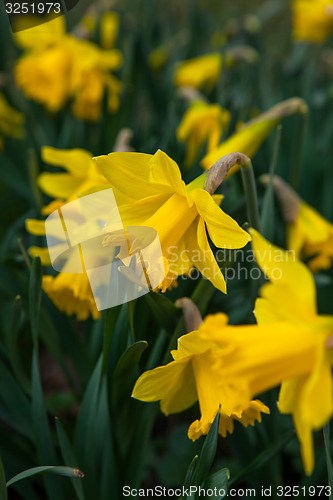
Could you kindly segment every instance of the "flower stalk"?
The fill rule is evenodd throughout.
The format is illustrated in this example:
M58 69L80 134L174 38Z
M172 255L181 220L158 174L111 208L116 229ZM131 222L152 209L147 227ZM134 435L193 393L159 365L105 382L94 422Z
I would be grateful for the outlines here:
M245 194L247 210L249 222L250 226L260 231L260 222L258 208L257 192L253 168L251 160L249 162L241 167L241 171L243 186Z
M176 300L176 306L182 309L184 317L185 327L188 333L192 331L197 330L200 326L202 322L202 318L199 310L193 301L190 298L184 297Z
M242 178L246 201L249 222L251 226L259 230L260 225L259 218L257 195L255 180L252 163L249 157L239 152L235 152L224 156L217 161L209 170L207 176L205 184L205 190L212 194L213 194L227 176L231 168L237 165L241 165Z

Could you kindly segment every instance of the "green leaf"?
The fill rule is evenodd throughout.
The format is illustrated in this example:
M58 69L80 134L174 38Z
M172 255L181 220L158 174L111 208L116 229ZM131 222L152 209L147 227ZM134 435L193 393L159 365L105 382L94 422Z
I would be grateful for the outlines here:
M31 437L31 433L32 423L30 402L20 386L4 363L0 361L0 382L1 418L10 426L18 432L29 438ZM6 419L1 411L7 411L8 413Z
M122 306L118 304L118 306L105 310L105 319L103 343L103 372L104 374L107 367L107 365L109 352L112 341L114 334L117 322Z
M33 340L34 347L37 353L38 346L38 342L39 320L41 299L42 285L42 274L41 261L39 257L35 257L32 262L29 284L29 308L30 322Z
M280 143L282 126L280 124L277 129L273 153L271 162L269 170L269 181L263 198L260 223L262 235L270 241L273 241L274 237L274 194L273 179L275 171L278 155Z
M8 499L6 485L5 470L4 472L3 464L1 458L0 459L0 500L6 500Z
M33 352L32 367L31 393L32 397L32 407L33 425L35 433L38 453L40 462L53 463L57 462L56 454L52 439L51 432L49 426L41 383L37 359L36 352L35 349ZM60 484L52 478L47 477L45 480L45 484L48 494L50 500L56 500L61 498L61 491Z
M198 485L202 484L207 475L208 474L214 460L216 452L218 440L219 418L219 411L218 411L205 440L199 457L196 474L195 480L195 484Z
M176 319L180 313L179 309L166 297L160 293L154 292L150 292L144 296L144 297L156 319L163 327L168 328L173 328L175 324Z
M330 499L332 498L333 494L333 467L331 455L330 450L330 430L329 423L324 426L323 430L325 447L325 451L327 467L329 484L330 485L332 494L330 495Z
M290 430L286 433L274 443L270 446L257 457L246 467L230 480L229 484L230 486L234 484L242 479L246 476L253 471L270 462L289 442L295 435L295 430Z
M228 486L228 481L230 477L230 473L227 468L223 468L215 473L208 477L204 483L204 487L206 490L210 489L214 490L215 488L218 494L210 497L217 500L221 500L227 496Z
M58 440L61 452L64 462L72 465L73 467L78 468L78 462L74 454L72 447L65 431L59 419L56 417L56 428ZM72 479L72 484L77 496L78 500L85 500L82 483Z
M130 329L132 337L132 342L135 343L135 337L134 318L135 308L137 301L135 300L131 300L133 301L128 302L128 309L129 321Z
M212 297L216 290L210 281L202 277L199 282L191 296L191 300L196 304L202 316L204 316L206 312L209 303Z
M199 455L195 455L190 464L187 471L184 483L184 487L185 489L190 487L193 484L197 468Z
M99 500L110 500L110 490L116 499L120 496L120 472L117 467L118 463L115 457L115 453L113 439L114 430L113 426L114 422L110 418L109 404L108 400L109 390L106 378L104 377L101 382L101 386L96 414L96 456L99 464L98 471L98 480L100 483L100 492L98 496Z
M63 466L41 466L26 470L16 475L10 480L7 483L7 487L17 482L32 476L46 472L58 475L74 478L81 478L85 476L79 469Z
M37 210L40 211L42 204L42 200L41 193L38 187L37 178L39 173L38 162L36 155L36 153L32 147L28 151L28 170L29 178L34 199Z
M112 380L112 407L115 411L122 398L127 396L129 397L131 393L133 382L132 378L134 371L138 364L143 353L148 346L147 341L139 341L128 348L120 358L115 370Z
M83 470L89 470L92 475L96 467L95 457L91 451L94 447L96 428L95 430L96 418L96 410L98 402L98 398L102 371L102 357L101 355L92 374L84 394L80 411L77 421L75 432L74 447L76 455ZM87 483L90 477L87 476Z

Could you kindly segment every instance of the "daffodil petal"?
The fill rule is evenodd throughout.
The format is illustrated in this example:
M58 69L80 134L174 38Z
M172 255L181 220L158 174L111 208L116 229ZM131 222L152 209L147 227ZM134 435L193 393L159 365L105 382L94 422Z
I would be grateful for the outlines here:
M122 152L99 156L94 158L97 164L97 167L106 179L111 183L111 187L114 187L129 197L136 200L156 195L156 185L150 182L150 170L151 168L150 161L153 155L141 153Z
M51 165L62 167L71 173L78 177L84 177L87 175L88 171L92 164L92 154L86 150L80 149L76 149L64 150L53 148L48 146L44 146L41 151L41 156L44 162Z
M54 198L58 198L64 200L70 197L71 194L78 189L81 183L81 179L78 179L67 173L54 173L42 172L38 177L37 181L38 185L43 192L49 196Z
M189 272L193 266L188 253L186 245L186 239L184 235L175 247L169 249L168 257L169 263L169 269L170 273L176 276L180 276Z
M34 219L26 219L25 223L26 229L29 233L39 236L42 236L46 234L45 231L45 221Z
M305 265L295 259L295 255L292 251L288 252L271 244L266 240L255 230L251 229L252 240L253 248L258 265L274 285L275 287L279 287L281 291L281 299L283 299L283 295L288 291L298 298L299 302L303 304L303 308L307 313L307 317L311 314L314 318L316 314L316 291L313 277L311 273ZM289 308L294 311L294 304L290 300Z
M24 16L18 16L18 23L15 27L16 31L14 34L14 39L18 46L25 49L38 48L39 50L41 46L46 46L50 44L54 44L64 36L65 32L65 21L64 16L58 16L52 19L52 17L46 22L35 25L35 18L23 15Z
M167 154L160 150L158 150L152 157L150 162L151 164L150 181L155 183L166 187L170 193L176 192L182 196L186 196L186 186L184 182L181 177L181 173L179 168L175 161L170 158Z
M43 207L41 211L42 215L46 216L51 214L54 211L60 208L64 205L64 201L62 200L54 200L47 205Z
M193 372L190 361L185 359L178 362L172 362L167 365L155 368L142 374L137 381L133 390L132 396L137 399L144 401L161 401L161 409L166 415L183 411L191 406L197 399Z
M42 265L45 266L50 266L51 262L49 252L47 248L33 246L28 249L29 254L32 258L36 257L40 257Z
M315 461L314 456L314 452L313 435L311 427L304 421L300 415L296 415L294 418L294 422L297 435L300 442L301 454L303 464L306 475L311 475L314 469L314 465Z
M130 203L118 206L121 218L124 225L131 225L142 224L154 214L167 200L169 196L168 194L162 194L144 198L140 200Z
M250 235L240 227L236 221L224 212L219 207L208 192L204 190L196 189L191 194L200 215L204 220L210 236L215 246L219 248L227 248L231 249L244 247L251 239Z
M206 233L205 225L203 220L199 218L198 222L191 225L186 234L186 242L190 257L193 264L200 272L205 277L218 289L224 293L226 293L226 285L225 280L221 271L210 248Z
M313 429L317 430L325 425L329 421L333 414L333 390L331 364L333 364L326 359L329 353L320 348L317 364L312 373L305 382L304 384L300 402L300 410L303 418L312 425Z

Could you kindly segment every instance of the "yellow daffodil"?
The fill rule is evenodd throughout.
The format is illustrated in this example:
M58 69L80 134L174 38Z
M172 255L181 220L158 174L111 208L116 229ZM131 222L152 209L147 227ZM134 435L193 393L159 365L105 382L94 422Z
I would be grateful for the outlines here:
M228 353L228 349L224 349L222 343L217 343L214 338L210 339L212 328L218 326L219 334L226 328L227 318L223 313L206 318L199 329L179 338L177 350L171 352L174 361L146 372L138 379L133 390L133 397L145 402L159 401L162 412L167 415L183 411L191 406L198 400L201 414L201 419L193 422L188 429L189 439L196 440L203 434L207 434L217 412L220 411L219 433L224 437L234 429L234 420L241 422L243 426L254 425L255 421L261 422L261 413L269 413L269 409L259 400L249 400L246 395L239 400L237 396L238 390L234 393L233 387L237 385L238 380L232 380L227 370L221 369L221 362L223 355Z
M225 49L225 55L223 59L221 53L217 52L211 53L183 61L176 65L174 76L174 84L178 87L192 87L198 89L203 89L209 92L213 89L220 75L222 68L222 61L225 67L231 67L237 61L243 61L250 64L257 62L258 58L258 54L256 50L249 46L245 45L239 45Z
M91 315L96 320L100 315L97 309L88 278L86 273L75 274L70 272L65 271L72 268L72 262L69 258L62 271L55 277L48 275L43 275L42 284L43 289L59 310L69 315L75 314L79 321L85 320ZM26 230L31 234L38 236L45 236L45 222L34 219L26 219ZM46 266L51 266L50 256L47 248L33 246L28 249L29 253L32 257L39 256L43 265Z
M90 152L81 149L61 150L50 147L44 146L41 153L42 158L45 163L64 168L66 172L44 172L39 175L37 181L39 187L45 194L56 199L47 206L43 208L42 213L47 216L65 203L73 200L91 191L109 187L109 183L98 170ZM65 268L55 278L49 275L43 276L43 289L59 309L69 315L76 314L78 320L84 320L91 314L93 318L99 317L87 275L83 273L77 274L67 273ZM26 228L29 233L39 236L45 236L45 222L33 219L26 219ZM29 248L29 253L32 257L39 256L44 266L51 266L49 253L47 248L34 246Z
M7 136L17 138L22 138L24 134L23 125L24 119L23 115L14 109L10 106L2 93L0 91L0 151L3 146L3 136Z
M207 232L215 246L221 248L241 248L249 242L250 236L229 216L220 209L221 196L211 196L204 188L207 176L207 172L187 185L183 182L179 168L175 162L163 152L159 150L153 155L138 153L112 153L107 156L100 156L95 158L98 168L109 182L112 188L128 198L128 202L118 206L124 226L142 225L154 228L158 233L164 258L169 265L168 276L161 288L166 289L177 276L188 273L194 266L221 291L226 293L226 283L208 243Z
M289 413L293 416L297 434L300 440L302 457L306 473L311 474L314 464L312 431L321 428L333 415L332 370L333 358L333 316L318 316L316 308L316 295L313 277L304 264L294 259L294 254L272 246L252 229L253 247L258 264L271 281L261 289L261 298L257 299L254 311L259 325L235 326L227 325L227 316L221 313L208 316L197 330L178 339L178 349L172 352L173 362L142 374L133 389L133 396L143 401L161 401L161 410L166 414L180 412L192 405L198 398L202 418L190 426L188 434L192 440L207 432L220 406L221 422L227 422L221 433L225 436L226 430L232 430L230 419L237 417L242 423L246 422L247 411L255 411L259 420L259 411L267 411L259 401L253 406L253 398L282 383L279 399L279 410L283 413Z
M73 200L82 195L93 188L104 187L108 187L108 183L104 176L98 171L96 163L93 159L93 155L88 151L81 149L62 150L46 146L41 149L41 156L44 162L48 164L63 168L67 172L44 172L39 175L37 179L38 186L44 193L60 202L68 202ZM49 207L44 207L43 213L46 214L53 212L55 206L53 201Z
M49 275L43 276L42 285L43 289L59 310L70 316L75 314L78 320L79 321L85 321L91 313L92 318L97 320L100 316L100 313L97 309L88 278L86 274L80 274L66 273L64 268L64 272L60 273L55 277Z
M287 224L287 248L294 251L297 258L306 259L308 265L312 272L316 272L322 269L327 269L331 267L333 256L333 224L328 221L324 218L313 208L300 198L292 188L280 178L275 175L273 185L278 199L280 203L282 215ZM263 182L268 181L263 175Z
M192 165L195 161L206 140L207 142L207 151L209 152L215 149L218 145L221 137L222 131L228 128L230 120L230 113L222 108L217 104L208 104L204 102L195 101L185 113L181 123L176 132L178 141L182 142L186 142L186 156L184 162L186 166Z
M52 112L56 112L71 100L73 104L73 111L76 116L81 119L94 121L98 120L101 114L103 95L106 90L109 111L114 111L118 108L121 89L121 83L110 72L119 69L122 63L121 53L117 49L103 50L99 49L96 45L86 40L80 40L71 35L65 33L64 17L63 16L43 25L45 33L38 27L28 29L15 35L16 42L27 51L18 61L15 68L15 75L17 83L28 97L44 105ZM58 35L53 37L47 36L49 32Z
M295 328L284 341L290 354L281 359L280 367L271 367L279 373L282 384L278 403L280 412L292 414L297 434L301 444L301 451L304 467L307 474L311 474L314 466L313 431L321 428L329 421L333 414L333 386L332 382L333 346L333 316L319 316L317 312L315 283L313 277L307 267L295 258L293 252L287 252L270 244L256 232L252 230L254 252L259 266L270 280L261 290L261 298L256 300L255 313L259 326L267 328L267 334L270 338L270 328L280 321L286 321L288 326ZM271 339L272 351L279 352L281 339ZM290 355L294 352L294 371L300 373L293 376L288 365L291 361ZM280 336L284 337L285 332L281 329Z
M39 187L45 194L56 199L42 209L42 215L49 215L65 203L74 200L78 197L110 187L109 183L99 171L91 153L83 149L61 150L44 145L41 154L43 161L51 165L64 168L66 172L43 172L38 176L37 181ZM90 314L95 318L99 316L88 279L86 273L75 274L66 272L66 267L55 277L47 275L43 277L43 289L60 310L70 315L75 313L79 320L85 320ZM26 228L29 233L38 236L45 236L45 225L44 221L33 219L26 219ZM39 256L43 265L51 266L50 256L47 248L36 246L29 247L29 253L32 257ZM128 200L119 192L114 192L118 204ZM125 147L126 143L122 130L118 137L124 141L118 147ZM69 261L67 269L72 265ZM128 129L126 137L128 140Z
M220 53L212 53L184 61L178 64L174 76L174 82L177 87L190 86L199 89L205 88L209 93L215 85L220 74L222 66L222 57Z
M299 205L299 212L294 222L287 225L287 244L288 248L294 250L298 256L309 259L307 263L312 272L316 272L322 269L326 269L331 268L333 256L333 225L319 214L317 211L302 200Z
M307 106L303 100L298 98L291 98L271 108L254 119L244 125L220 145L206 155L201 162L202 166L207 170L220 158L235 151L240 152L251 158L253 157L263 142L278 124L282 118L296 112L303 114L307 114ZM239 169L239 165L235 165L230 171L228 176L234 173Z
M333 31L333 2L329 0L293 0L292 6L293 10L293 33L295 38L301 41L308 41L316 43L323 43Z

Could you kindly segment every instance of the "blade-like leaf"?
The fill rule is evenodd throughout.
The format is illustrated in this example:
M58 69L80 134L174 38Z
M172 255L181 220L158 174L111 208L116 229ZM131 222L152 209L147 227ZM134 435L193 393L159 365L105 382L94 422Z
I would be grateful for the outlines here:
M2 417L8 425L9 425L14 429L29 438L31 435L32 422L30 402L18 383L15 379L10 371L2 361L0 364L0 396L1 406L0 410L4 410L8 413L8 418Z
M277 129L276 137L275 142L273 154L269 170L269 181L263 198L260 223L261 229L263 236L269 240L269 241L273 241L274 235L274 197L273 178L276 166L277 161L280 142L282 126L280 124Z
M7 495L6 483L5 474L2 461L0 457L0 500L7 500L8 496Z
M195 485L200 485L205 479L211 467L215 457L217 446L218 440L219 418L219 410L216 416L204 442L199 458L197 468L195 480Z
M36 353L34 349L32 363L32 382L31 386L33 423L36 439L38 454L40 462L53 463L57 462L56 454L49 426L41 383ZM50 500L58 500L61 496L61 491L60 484L53 478L45 477L45 483Z
M58 475L70 477L74 478L81 478L85 475L78 469L70 467L62 466L41 466L26 470L16 475L10 480L7 482L6 486L8 487L13 484L17 482L32 476L46 472L51 473Z
M111 308L107 309L105 312L104 338L103 343L103 372L105 372L107 365L109 352L113 337L118 318L121 310L121 305Z
M325 451L327 467L329 484L331 489L332 494L330 495L330 499L332 498L333 494L333 467L331 455L330 450L330 430L329 423L324 426L323 430L325 447Z
M101 355L91 376L84 395L75 431L74 449L80 465L85 470L89 470L90 474L86 478L86 488L88 488L90 484L90 480L94 477L96 470L96 457L92 451L95 447L96 435L96 417L102 369L102 355Z
M147 341L139 341L128 348L121 357L116 367L112 381L112 408L115 410L121 399L126 395L130 396L133 381L132 378L133 373L140 360L142 354L148 346Z
M42 286L42 274L41 261L39 257L35 257L33 260L30 274L29 287L29 308L30 322L34 346L37 353L38 340L39 320L41 298Z
M198 455L195 455L190 464L187 471L184 483L184 488L185 490L189 488L194 482L196 472L197 468L198 460Z
M228 481L230 477L230 473L227 468L223 468L215 473L208 477L204 483L205 490L211 489L214 490L216 489L217 495L212 496L209 498L213 498L217 500L221 500L227 496Z
M177 319L180 313L179 309L166 297L159 293L154 292L150 292L144 296L152 312L156 318L159 323L164 327L174 327L176 319Z
M61 452L64 462L70 464L77 469L78 467L78 463L73 451L72 447L65 431L59 419L56 417L56 427L58 440ZM85 500L82 483L77 481L73 478L72 484L77 496L78 500Z

